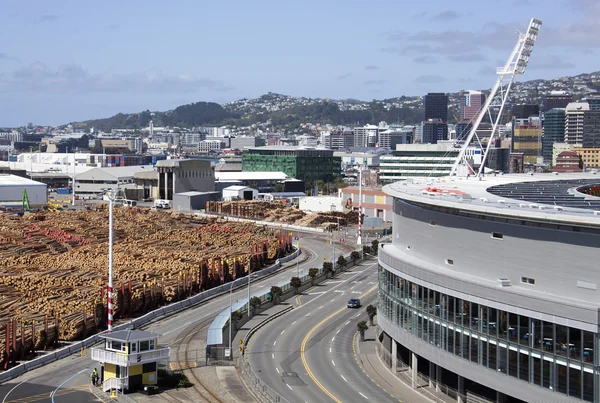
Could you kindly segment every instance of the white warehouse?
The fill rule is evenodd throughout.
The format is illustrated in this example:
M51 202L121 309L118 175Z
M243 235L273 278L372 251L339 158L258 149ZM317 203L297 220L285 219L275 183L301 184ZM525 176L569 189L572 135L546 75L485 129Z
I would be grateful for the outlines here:
M33 205L41 205L47 203L47 184L42 183L18 176L9 174L10 175L0 174L0 204L9 203L21 203L22 200L23 190L26 190L30 204Z

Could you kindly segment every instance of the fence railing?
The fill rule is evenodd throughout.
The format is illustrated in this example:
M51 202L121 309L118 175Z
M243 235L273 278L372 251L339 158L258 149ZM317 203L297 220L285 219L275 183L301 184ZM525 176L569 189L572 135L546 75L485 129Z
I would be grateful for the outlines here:
M290 402L273 389L262 381L252 370L250 364L245 359L243 355L239 359L239 371L243 379L249 388L260 398L258 401L271 403L277 402L288 403Z
M128 378L126 377L120 378L112 377L105 380L102 385L102 390L106 392L106 391L117 390L123 391L127 389L128 389Z

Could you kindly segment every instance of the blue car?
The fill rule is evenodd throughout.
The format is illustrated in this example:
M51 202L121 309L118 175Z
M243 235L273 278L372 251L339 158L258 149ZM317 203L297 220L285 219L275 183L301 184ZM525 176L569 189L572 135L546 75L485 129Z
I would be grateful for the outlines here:
M361 306L361 304L360 299L356 298L353 298L349 300L347 306L349 308L360 308Z

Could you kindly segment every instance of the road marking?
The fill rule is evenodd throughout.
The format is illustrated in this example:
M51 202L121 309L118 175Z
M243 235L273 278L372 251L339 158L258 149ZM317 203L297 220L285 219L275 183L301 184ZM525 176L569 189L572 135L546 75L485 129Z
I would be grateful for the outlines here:
M307 294L310 295L318 295L323 294L326 292L324 291L322 292L314 292Z
M333 360L332 361L333 366L335 366L335 364Z
M339 333L341 330L342 329L338 329L336 333L336 335L339 334Z
M342 375L340 375L342 379L346 382L347 382L346 378Z
M295 321L290 325L293 325L297 323L297 321Z
M332 318L336 316L348 308L344 306L327 317L317 324L307 333L302 342L300 350L300 354L302 363L305 368L308 375L315 384L327 395L333 400L337 403L342 403L339 399L326 389L319 381L312 372L308 365L306 357L306 346L310 338L315 331L321 326ZM375 286L360 297L365 296L377 288L377 286Z
M273 345L275 346L277 342L278 341L274 341Z
M285 385L291 390L293 390L291 386L288 384Z
M355 318L359 317L362 313L357 313L359 314L355 315Z
M319 306L318 309L319 309L323 308L323 304L322 306Z
M171 333L181 329L189 325L199 321L199 320L211 315L212 314L208 314L201 317L191 321L187 322L184 324L166 332L162 333L161 336L165 336Z
M279 375L280 371L278 368L278 367L276 367L276 370Z
M335 298L330 301L332 302L336 301L335 300Z
M59 389L61 387L70 380L74 378L80 374L88 370L89 368L87 368L87 367L76 373L61 383L50 395L50 396L52 403L54 403L54 397L56 393Z
M19 386L26 382L27 381L23 381L21 382L15 386L7 393L2 401L2 403L4 403L6 402L6 398L8 397L11 392Z
M329 281L322 284L324 285L336 284L341 283L347 281L345 280L337 280L333 281Z
M283 330L280 334L282 334L280 335L284 334L285 330Z
M332 337L331 341L333 342L335 340L335 336L333 337Z
M329 352L331 353L332 352L332 348L330 346Z
M358 393L364 398L368 400L368 399L365 395L360 392Z
M272 355L272 359L274 359L275 358L273 352Z
M311 312L310 312L306 314L305 317L306 317L310 316Z
M347 321L344 325L345 326L349 324L350 322L351 321Z

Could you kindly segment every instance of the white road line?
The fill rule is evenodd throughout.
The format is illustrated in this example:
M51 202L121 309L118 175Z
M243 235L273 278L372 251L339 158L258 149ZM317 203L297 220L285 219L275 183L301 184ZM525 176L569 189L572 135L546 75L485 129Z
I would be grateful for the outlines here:
M335 300L335 298L330 301L332 302L336 301Z
M349 324L350 322L351 321L347 321L344 325L344 326Z
M340 334L339 333L341 330L342 329L338 329L336 333L336 334Z
M322 306L319 306L318 309L319 309L323 308L323 304Z
M89 369L87 367L82 370L76 373L64 381L58 386L56 388L50 395L52 403L54 403L54 397L56 393L59 389L61 387L70 380L74 378L80 374Z
M359 317L362 313L357 313L359 314L355 315L355 318Z
M346 378L342 375L340 375L342 379L346 382L347 382Z
M273 345L276 345L277 341L274 341Z
M187 322L184 324L168 331L161 334L161 336L165 336L176 331L181 329L202 319L210 315L211 314L208 314L201 317L191 321Z
M335 364L333 360L332 361L333 366L335 366Z
M335 284L341 283L347 281L345 280L337 280L333 281L329 281L322 284L324 285Z
M2 403L6 403L5 402L10 393L13 391L19 386L28 381L23 381L21 382L15 386L7 393L2 401Z
M329 352L331 353L332 352L332 348L330 346Z
M295 321L290 325L293 325L297 323L297 321Z
M276 367L276 370L279 375L280 371L278 368L278 367Z
M364 398L368 400L368 399L365 395L360 392L358 393Z
M282 334L280 335L284 334L285 330L283 330L280 334Z
M310 312L306 314L305 317L306 317L310 316L311 312Z
M291 386L288 384L285 385L291 390L293 390Z
M322 292L316 292L308 293L308 295L318 295L323 294L326 292L324 291Z
M274 354L272 354L272 359L274 359Z
M336 336L332 337L331 341L333 342L335 338L335 337Z

